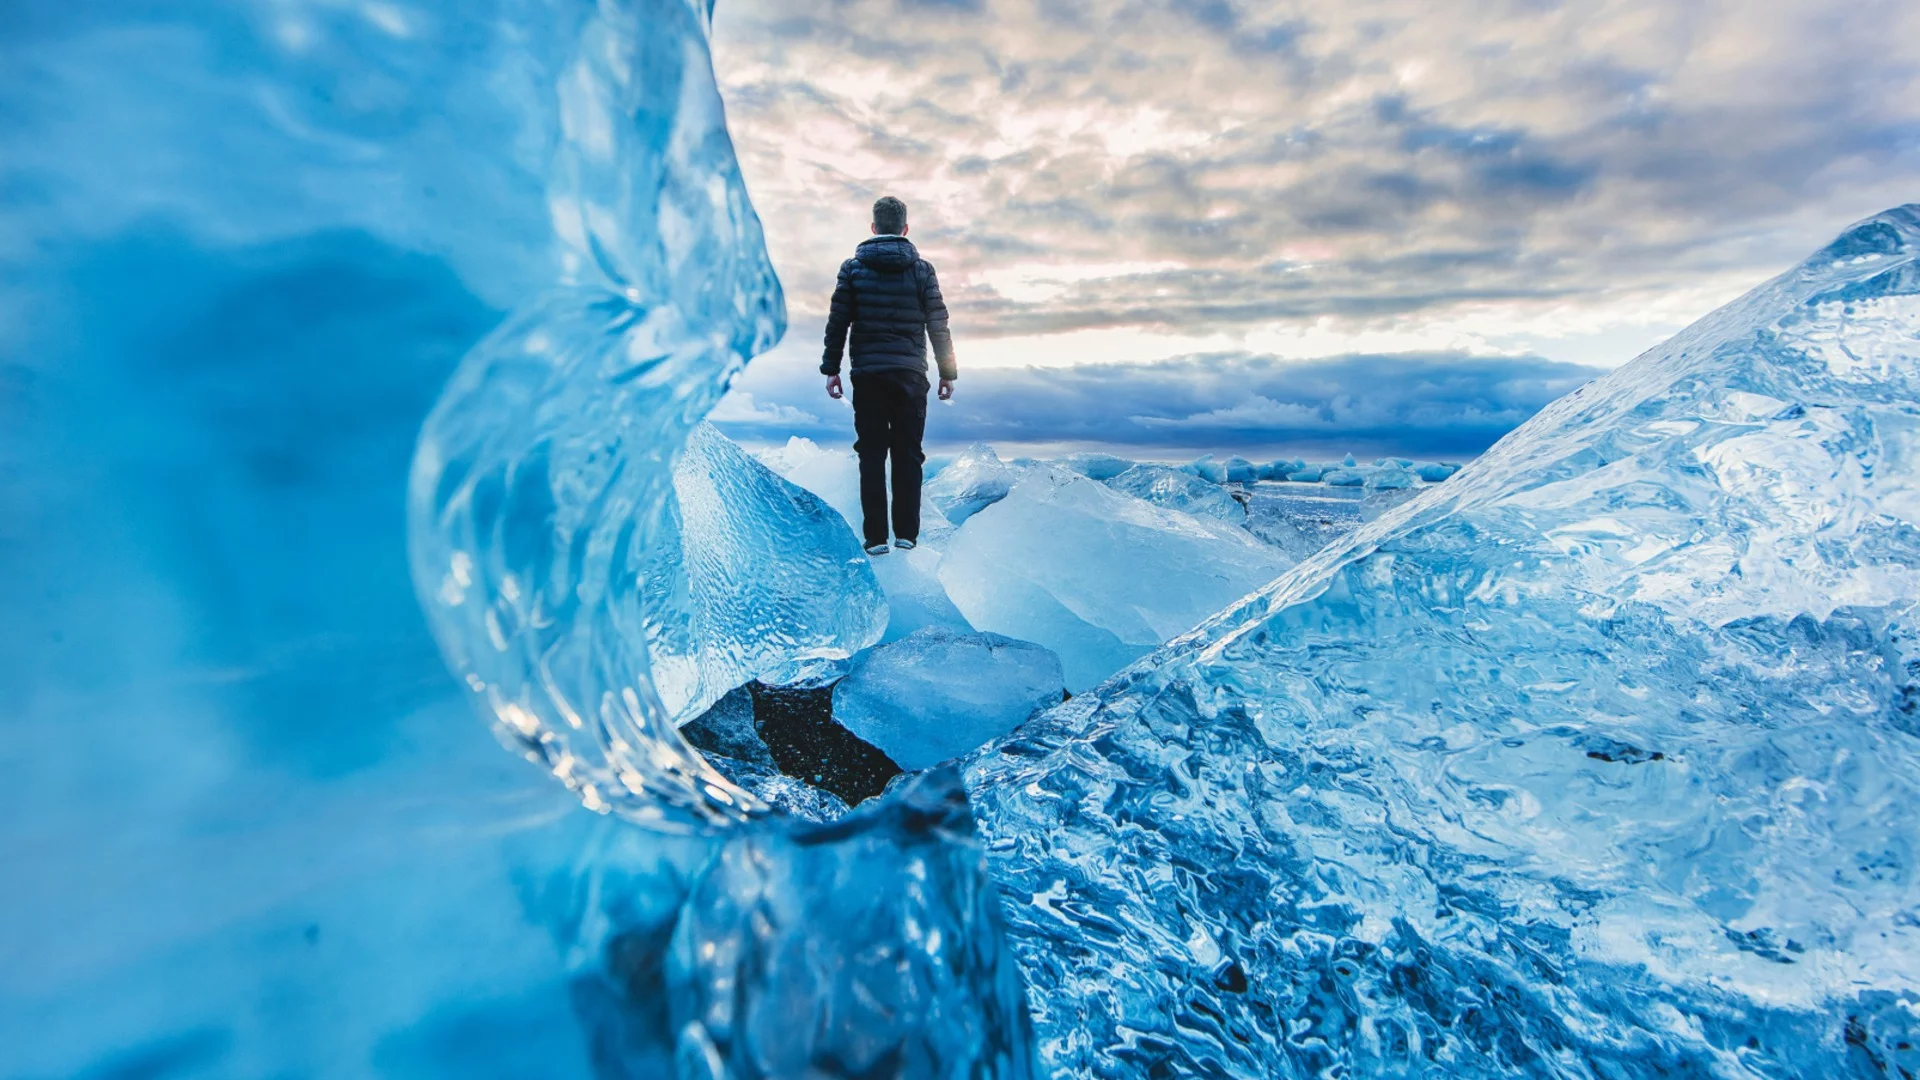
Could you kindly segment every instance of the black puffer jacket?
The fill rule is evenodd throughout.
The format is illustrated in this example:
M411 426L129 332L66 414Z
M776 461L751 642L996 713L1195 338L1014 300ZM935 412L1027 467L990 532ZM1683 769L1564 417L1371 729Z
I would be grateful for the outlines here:
M931 338L941 379L957 379L947 312L934 269L903 236L876 236L860 244L854 257L841 264L826 329L824 358L819 371L826 375L838 375L851 327L851 367L853 374L890 369L926 371L926 341Z

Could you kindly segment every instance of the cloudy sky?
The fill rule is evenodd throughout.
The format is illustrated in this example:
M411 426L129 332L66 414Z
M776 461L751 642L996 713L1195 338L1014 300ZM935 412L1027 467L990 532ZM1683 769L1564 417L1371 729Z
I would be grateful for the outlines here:
M1598 370L1618 364L1816 249L1852 220L1920 197L1920 4L1911 0L1686 2L1682 0L1360 0L1271 4L1222 0L719 0L714 56L734 138L790 307L788 340L753 366L720 414L745 439L850 438L850 416L823 396L815 367L835 269L865 233L871 199L891 192L910 204L913 239L940 270L963 371L956 403L932 414L929 441L1111 446L1154 457L1196 451L1375 450L1464 457Z

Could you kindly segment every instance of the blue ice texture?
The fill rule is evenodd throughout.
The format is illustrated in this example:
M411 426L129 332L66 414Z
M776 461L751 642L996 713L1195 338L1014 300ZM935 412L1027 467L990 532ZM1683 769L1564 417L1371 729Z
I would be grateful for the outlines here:
M0 1076L772 1076L898 1066L923 1076L1026 1076L1028 1014L958 778L938 772L824 828L784 812L770 788L737 785L683 742L675 723L736 673L860 649L880 632L877 582L820 533L821 511L696 428L734 373L783 333L784 306L734 160L706 48L710 8L697 0L479 0L464 4L107 0L17 5L0 22L0 505L0 682L10 691L0 833ZM773 593L725 576L777 555ZM504 754L471 719L473 706L538 769ZM835 1019L810 1027L788 1022L801 1004ZM840 612L813 604L830 589L853 602Z
M1361 1076L1893 1076L1920 1066L1920 607L1920 205L1864 220L1807 261L1540 413L1460 473L1365 525L1092 693L1074 698L973 759L967 777L1030 987L1043 1066L1056 1075Z
M1154 504L1197 516L1210 518L1234 524L1244 524L1247 519L1247 509L1220 485L1183 470L1161 465L1142 463L1107 480L1107 487Z
M1062 701L1064 683L1060 658L1045 647L992 633L963 633L930 627L862 654L833 690L833 718L907 770L924 770L958 757L1008 733L1039 710Z
M1095 480L1108 481L1134 466L1136 462L1116 455L1096 452L1080 452L1069 455L1059 462L1063 467Z
M958 455L925 486L924 498L939 509L952 524L960 525L974 514L1006 497L1020 476L1020 469L1003 462L992 447L984 444L974 444Z
M780 1076L1896 1076L1920 1072L1920 487L1920 206L1869 218L1803 264L1548 409L1444 484L1355 490L1361 524L1300 558L1251 536L1268 486L1332 500L1325 485L1253 483L1248 528L1195 518L1042 464L938 538L931 572L965 626L1053 647L1075 699L846 813L759 762L731 712L734 758L686 742L684 713L743 672L848 662L898 610L881 570L849 558L829 516L698 427L743 364L782 335L785 311L728 140L698 0L476 0L466 4L103 0L15 5L0 37L0 683L9 691L0 803L0 1074L11 1076L775 1077ZM723 577L771 558L764 596ZM791 527L818 550L770 548Z
M969 518L948 543L937 572L947 594L972 627L1043 645L1061 656L1068 690L1079 693L1281 573L1293 561L1240 526L1154 505L1057 466L1038 464L1028 468L1006 497Z

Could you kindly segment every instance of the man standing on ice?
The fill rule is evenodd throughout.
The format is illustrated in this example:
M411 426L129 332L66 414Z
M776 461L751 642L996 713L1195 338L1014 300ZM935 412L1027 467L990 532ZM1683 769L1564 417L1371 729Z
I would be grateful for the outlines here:
M891 457L892 533L895 547L907 551L916 545L919 528L925 420L928 390L926 344L930 337L939 371L938 398L949 401L957 374L945 304L933 268L907 239L907 208L901 200L887 195L873 203L871 236L841 265L827 324L821 373L827 376L827 394L838 400L843 394L840 372L851 328L850 362L865 549L871 557L887 553L889 531L887 464Z

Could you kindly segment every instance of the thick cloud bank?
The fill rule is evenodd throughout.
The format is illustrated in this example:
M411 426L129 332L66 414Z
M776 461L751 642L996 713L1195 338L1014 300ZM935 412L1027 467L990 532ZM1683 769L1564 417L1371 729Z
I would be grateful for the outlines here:
M1550 402L1599 374L1592 368L1529 357L1517 359L1452 355L1364 355L1301 363L1232 352L1179 357L1155 363L1097 363L1058 368L991 369L967 374L951 407L934 410L929 420L929 439L942 445L987 441L999 444L1076 443L1135 448L1137 453L1201 451L1258 452L1264 449L1374 449L1417 457L1467 457L1478 453ZM795 433L827 441L851 438L851 420L841 405L826 398L811 367L784 348L751 368L713 416L728 433L745 441L778 442Z

